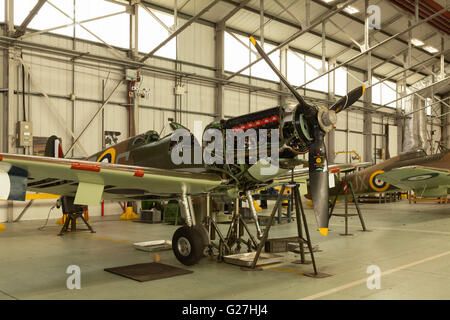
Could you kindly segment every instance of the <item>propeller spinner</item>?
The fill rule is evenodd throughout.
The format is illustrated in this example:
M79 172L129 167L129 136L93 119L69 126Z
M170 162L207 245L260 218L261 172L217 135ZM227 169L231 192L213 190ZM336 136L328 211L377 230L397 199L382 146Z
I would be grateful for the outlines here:
M310 188L316 219L320 233L326 237L328 233L328 227L329 213L328 209L329 199L328 168L324 139L325 134L333 128L337 120L336 114L344 110L354 104L363 94L365 90L364 86L359 87L351 91L345 96L338 100L334 105L329 108L312 106L307 103L274 65L268 56L255 40L252 36L250 40L258 52L270 67L291 92L298 101L297 110L307 122L310 134L313 138L309 148L309 170Z

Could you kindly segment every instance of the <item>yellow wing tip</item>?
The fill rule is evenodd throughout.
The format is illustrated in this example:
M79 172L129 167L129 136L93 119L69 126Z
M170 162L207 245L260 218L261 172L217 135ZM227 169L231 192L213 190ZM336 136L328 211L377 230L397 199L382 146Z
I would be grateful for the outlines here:
M327 236L328 232L328 228L319 228L319 232L324 236Z
M255 46L256 45L256 41L255 41L254 37L250 36L252 37L249 38L253 45Z
M365 88L364 84L362 87L362 94L364 94L366 86Z

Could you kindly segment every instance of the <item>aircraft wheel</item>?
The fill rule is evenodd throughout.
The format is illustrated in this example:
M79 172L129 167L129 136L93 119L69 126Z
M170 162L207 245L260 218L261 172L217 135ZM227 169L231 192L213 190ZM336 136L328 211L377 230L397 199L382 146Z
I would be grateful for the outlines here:
M177 229L173 236L172 241L172 248L175 255L178 260L183 264L188 266L196 264L203 256L203 252L204 246L202 236L198 229L194 227L184 226L178 229Z

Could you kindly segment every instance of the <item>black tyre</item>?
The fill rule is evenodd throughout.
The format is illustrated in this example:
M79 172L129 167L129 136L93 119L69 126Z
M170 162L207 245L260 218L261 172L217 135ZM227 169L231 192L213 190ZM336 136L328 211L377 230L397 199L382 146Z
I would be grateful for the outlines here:
M203 253L203 257L208 256L210 252L208 247L210 243L209 238L209 234L207 230L204 225L200 224L193 227L194 228L198 231L201 236L203 245L203 250L202 248Z
M184 226L178 229L177 229L173 236L172 241L172 248L175 255L178 260L183 264L188 266L196 264L203 256L204 245L202 236L198 229L193 227Z

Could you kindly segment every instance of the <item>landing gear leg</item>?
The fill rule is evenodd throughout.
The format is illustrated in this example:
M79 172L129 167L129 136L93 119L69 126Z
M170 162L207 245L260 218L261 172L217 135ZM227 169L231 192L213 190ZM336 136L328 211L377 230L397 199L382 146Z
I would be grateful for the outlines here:
M196 264L204 255L205 249L209 243L208 231L201 225L197 225L196 222L191 197L183 193L180 203L182 206L182 211L187 225L177 229L172 238L172 248L176 257L182 264L190 266Z

